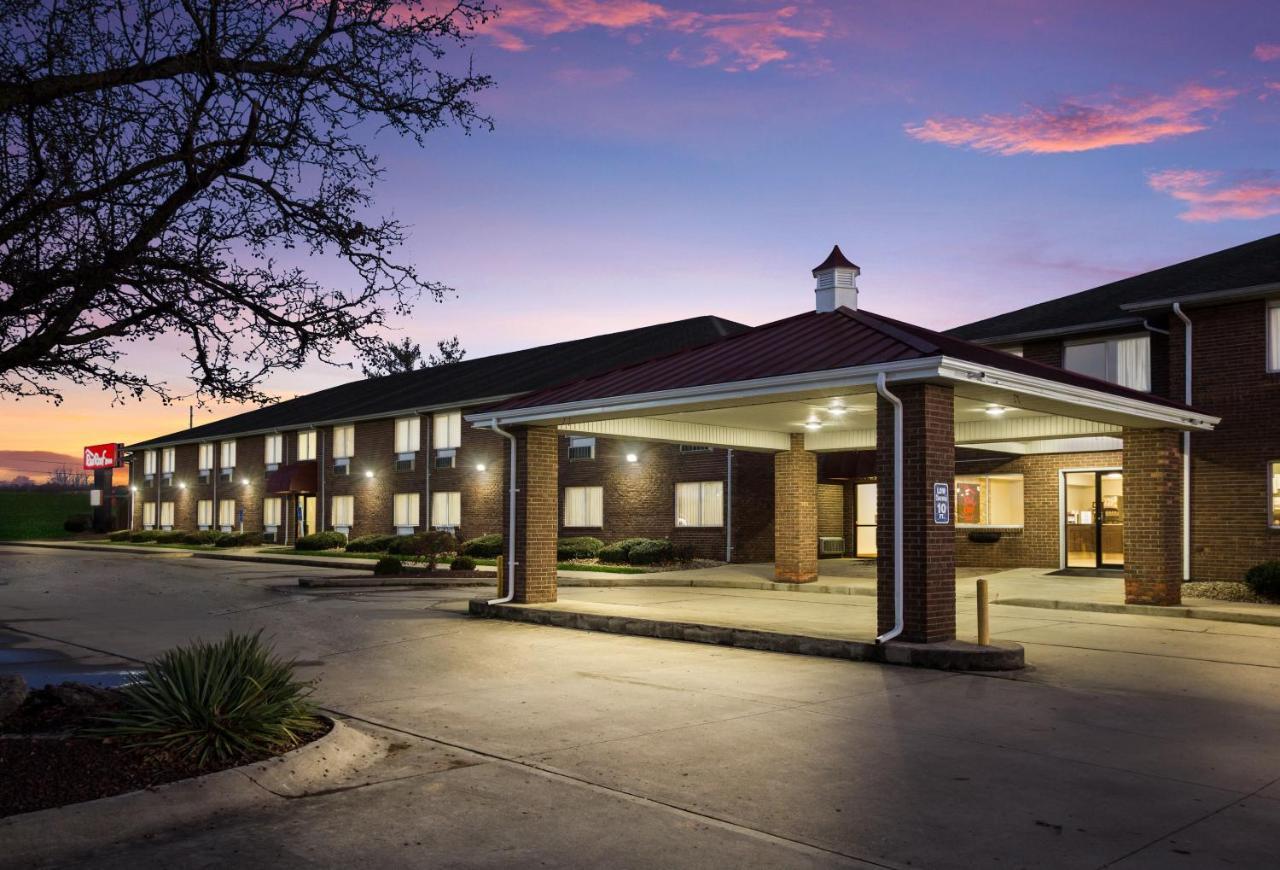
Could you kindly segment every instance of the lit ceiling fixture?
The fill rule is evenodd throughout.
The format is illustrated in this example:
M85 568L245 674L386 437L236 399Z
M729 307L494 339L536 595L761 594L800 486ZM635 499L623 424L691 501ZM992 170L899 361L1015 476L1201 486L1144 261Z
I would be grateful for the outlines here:
M836 417L842 417L849 409L839 400L833 400L829 405L827 410L830 415Z
M986 407L985 412L988 416L997 417L1001 416L1007 411L1004 407L994 404Z
M815 416L811 416L804 424L805 428L812 431L820 429L822 426L822 422Z

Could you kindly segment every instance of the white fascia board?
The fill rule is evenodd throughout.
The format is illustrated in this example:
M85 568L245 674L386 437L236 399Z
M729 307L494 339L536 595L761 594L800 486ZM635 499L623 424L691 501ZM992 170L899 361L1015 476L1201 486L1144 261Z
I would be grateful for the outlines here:
M1118 435L1123 428L1116 424L1100 422L1078 418L1052 415L1030 417L1018 417L959 422L955 424L955 443L959 445L1056 439L1108 435Z
M1121 308L1128 311L1144 312L1171 308L1174 303L1185 305L1194 305L1200 303L1216 303L1264 298L1280 294L1280 281L1259 285L1196 293L1156 300L1123 304Z
M652 417L639 417L597 421L581 421L557 426L562 433L680 444L687 444L768 452L786 451L791 447L788 433L683 421L673 421Z
M812 452L823 452L873 449L876 447L877 433L875 429L826 429L805 433L805 450Z
M1221 418L1105 392L999 369L989 368L961 360L945 357L940 366L940 374L947 379L959 382L1008 389L1016 393L1030 395L1087 409L1125 416L1178 429L1210 431Z
M744 381L704 385L670 390L575 401L543 406L470 414L464 418L475 425L487 425L496 420L498 424L560 423L579 418L656 414L663 411L686 410L689 406L706 405L713 407L754 404L753 400L782 401L788 396L802 397L827 390L842 391L852 387L874 385L878 373L884 372L890 381L915 381L941 377L942 356L787 375Z

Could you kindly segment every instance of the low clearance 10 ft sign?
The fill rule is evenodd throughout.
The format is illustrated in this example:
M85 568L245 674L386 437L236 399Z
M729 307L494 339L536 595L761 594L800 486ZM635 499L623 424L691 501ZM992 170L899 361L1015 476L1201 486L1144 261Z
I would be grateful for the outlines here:
M90 471L116 468L123 464L123 444L102 444L85 447L83 457L83 470Z

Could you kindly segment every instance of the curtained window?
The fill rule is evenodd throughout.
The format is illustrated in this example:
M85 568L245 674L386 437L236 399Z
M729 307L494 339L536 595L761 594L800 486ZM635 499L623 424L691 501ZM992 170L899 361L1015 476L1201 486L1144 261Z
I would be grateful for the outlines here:
M564 491L564 526L572 528L601 528L603 524L603 487L596 486L592 487L566 487Z
M723 481L703 481L677 483L675 489L675 526L680 527L723 527Z

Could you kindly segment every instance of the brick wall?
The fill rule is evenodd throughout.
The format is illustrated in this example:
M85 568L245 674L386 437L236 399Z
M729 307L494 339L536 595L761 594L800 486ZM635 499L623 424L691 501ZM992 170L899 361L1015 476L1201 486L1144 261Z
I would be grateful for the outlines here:
M775 578L784 582L809 582L817 579L817 462L815 454L804 450L804 434L791 434L790 439L791 449L774 455L775 499Z
M845 527L845 511L844 507L846 488L843 484L817 484L817 518L818 536L823 537L841 537L847 540L849 532Z
M1125 555L1125 602L1141 604L1175 605L1180 603L1181 564L1181 524L1179 506L1181 494L1181 433L1171 430L1125 428L1124 434L1124 485L1125 519L1123 536Z
M522 603L555 602L557 594L556 573L556 542L559 525L558 512L558 466L559 440L555 428L530 427L515 430L517 445L517 465L516 474L518 491L514 548L516 567L514 582L516 601Z

